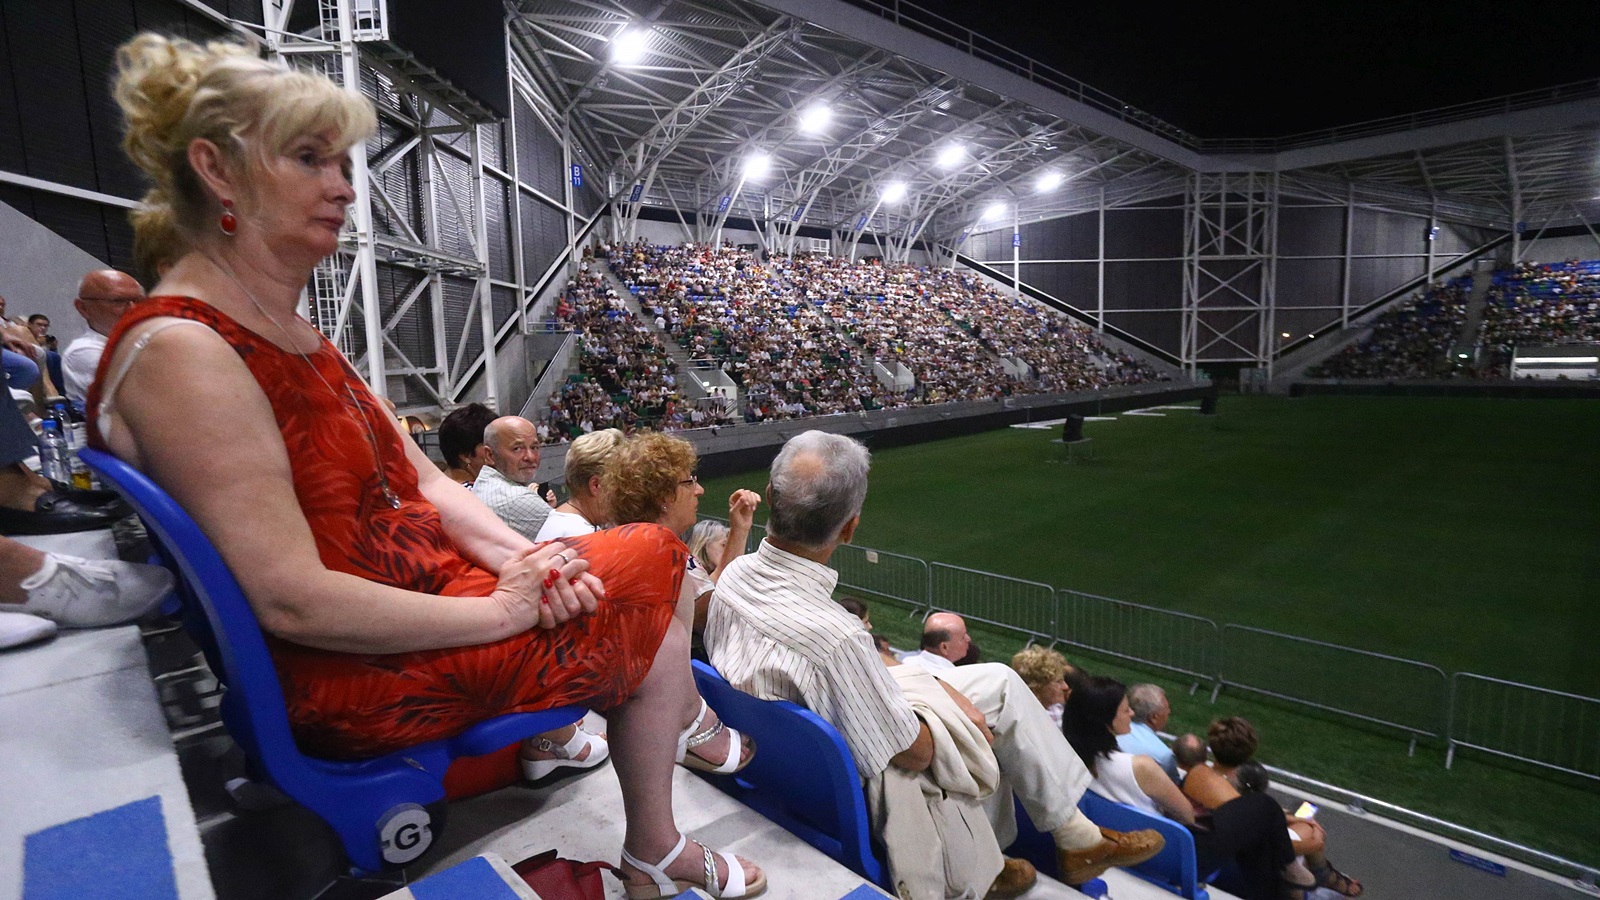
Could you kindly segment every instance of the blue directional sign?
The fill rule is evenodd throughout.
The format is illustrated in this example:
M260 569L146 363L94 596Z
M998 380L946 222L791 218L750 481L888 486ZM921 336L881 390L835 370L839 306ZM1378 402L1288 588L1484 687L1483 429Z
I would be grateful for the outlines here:
M856 230L864 230L867 224L869 216L866 214L862 214L856 226Z
M791 222L799 222L803 213L803 208L796 208L791 217Z
M636 184L633 188L628 202L636 203L639 202L642 192L642 184Z
M720 213L726 212L729 208L731 204L731 195L725 195L719 204L718 211Z
M583 172L581 164L573 164L571 167L571 182L573 187L583 187Z
M1021 244L1021 238L1020 233L1014 233L1013 235L1012 244L1013 248L1020 248Z

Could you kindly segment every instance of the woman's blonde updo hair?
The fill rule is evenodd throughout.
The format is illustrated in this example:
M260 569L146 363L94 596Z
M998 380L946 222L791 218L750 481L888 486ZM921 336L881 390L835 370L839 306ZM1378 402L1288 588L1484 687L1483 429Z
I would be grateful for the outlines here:
M153 183L142 208L132 213L137 257L149 275L158 264L174 262L220 209L187 162L188 145L196 138L210 139L230 160L248 171L289 150L290 143L308 134L332 134L334 152L341 152L375 132L377 120L370 102L320 75L289 69L260 58L255 47L227 40L202 44L145 32L118 48L114 95L124 115L126 153Z

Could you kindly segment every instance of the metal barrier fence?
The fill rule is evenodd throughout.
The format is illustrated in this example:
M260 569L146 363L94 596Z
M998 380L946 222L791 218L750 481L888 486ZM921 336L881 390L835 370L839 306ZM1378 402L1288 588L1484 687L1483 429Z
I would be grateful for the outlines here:
M1058 590L1056 594L1059 619L1055 638L1064 643L1209 681L1215 679L1220 659L1220 633L1216 622L1203 617L1067 590Z
M1600 781L1600 700L1468 673L1456 673L1452 679L1446 768L1452 767L1457 746L1465 747Z
M846 544L837 547L830 561L831 567L838 571L840 585L903 603L915 609L927 610L930 606L929 589L930 577L928 564L921 559Z
M1246 626L1218 623L1200 616L1063 589L1039 583L853 545L841 545L829 563L840 575L839 586L907 605L914 613L947 610L995 627L1215 683L1212 701L1224 685L1399 730L1410 736L1412 753L1418 737L1439 737L1447 740L1446 768L1451 767L1458 746L1600 781L1600 700L1464 672L1452 676L1427 663ZM767 534L764 526L754 525L747 548L752 551Z
M1232 686L1370 722L1394 727L1411 734L1413 753L1417 736L1443 736L1447 725L1448 678L1442 670L1430 664L1254 628L1228 624L1222 625L1222 665L1217 677L1218 687Z
M935 562L929 565L930 583L930 611L935 608L959 613L965 617L1041 639L1051 640L1057 632L1055 590L1048 585Z

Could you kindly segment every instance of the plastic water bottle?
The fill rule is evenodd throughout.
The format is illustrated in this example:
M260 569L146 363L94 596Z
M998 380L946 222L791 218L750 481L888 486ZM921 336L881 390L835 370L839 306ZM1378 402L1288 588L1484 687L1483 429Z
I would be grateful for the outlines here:
M67 470L70 476L68 483L73 487L80 490L88 490L93 486L90 472L86 464L82 462L78 455L79 450L84 446L85 433L80 424L74 422L74 417L66 400L62 400L52 404L50 418L57 422L67 450Z
M46 479L63 486L71 484L72 475L69 460L71 453L61 432L59 423L51 417L41 420L41 432L39 440L39 455L42 473Z

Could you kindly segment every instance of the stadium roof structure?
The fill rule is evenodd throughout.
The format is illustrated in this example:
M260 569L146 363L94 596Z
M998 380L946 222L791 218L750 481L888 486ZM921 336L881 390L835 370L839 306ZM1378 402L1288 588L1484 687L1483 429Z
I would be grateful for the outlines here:
M1038 221L1098 208L1125 206L1193 191L1198 179L1238 174L1295 195L1351 201L1507 232L1579 225L1600 216L1600 79L1321 131L1263 140L1202 139L980 35L907 3L864 0L511 0L514 51L567 120L579 159L608 177L608 194L630 218L646 205L677 211L701 239L717 231L729 214L764 223L783 249L791 249L800 225L857 235L865 228L886 235L901 252L916 241L951 242L1000 202L1014 221ZM812 134L801 127L799 112L817 102L833 111L826 130ZM614 46L625 32L644 52L631 64L614 57ZM745 177L744 160L758 152L772 159L766 178ZM958 165L940 166L937 154L953 144L965 150ZM885 202L883 189L897 182L907 186L904 200ZM1060 185L1046 192L1036 186L1043 172L1060 173Z

